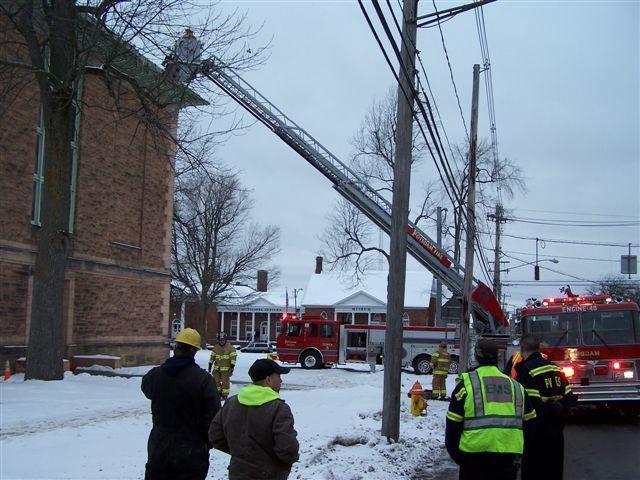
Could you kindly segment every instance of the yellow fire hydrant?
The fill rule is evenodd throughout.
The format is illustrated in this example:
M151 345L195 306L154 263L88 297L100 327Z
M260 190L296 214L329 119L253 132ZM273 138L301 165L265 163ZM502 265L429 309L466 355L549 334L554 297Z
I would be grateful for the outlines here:
M411 414L414 416L423 416L423 410L426 416L426 410L428 406L426 399L427 399L427 391L423 389L423 388L419 381L416 381L408 393L408 396L411 400Z

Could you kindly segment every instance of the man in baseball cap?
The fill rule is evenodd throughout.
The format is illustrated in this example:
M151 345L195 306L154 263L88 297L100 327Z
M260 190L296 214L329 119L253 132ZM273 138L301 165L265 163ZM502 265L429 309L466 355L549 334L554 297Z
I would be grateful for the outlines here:
M245 387L235 396L230 397L216 416L209 429L209 440L215 448L231 455L229 467L229 479L269 478L275 480L286 480L293 464L299 459L299 446L292 413L290 407L280 398L279 393L282 384L281 375L289 373L290 369L268 359L259 359L253 363L248 372L253 383Z

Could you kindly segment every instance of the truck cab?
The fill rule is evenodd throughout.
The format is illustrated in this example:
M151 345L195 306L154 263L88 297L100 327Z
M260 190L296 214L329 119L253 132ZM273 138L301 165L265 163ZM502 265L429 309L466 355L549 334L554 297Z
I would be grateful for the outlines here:
M326 363L338 363L339 335L339 323L335 321L326 319L318 315L304 315L302 319L298 319L295 315L288 315L283 315L281 335L277 338L278 354L281 361L291 363L300 363L304 369L322 368Z

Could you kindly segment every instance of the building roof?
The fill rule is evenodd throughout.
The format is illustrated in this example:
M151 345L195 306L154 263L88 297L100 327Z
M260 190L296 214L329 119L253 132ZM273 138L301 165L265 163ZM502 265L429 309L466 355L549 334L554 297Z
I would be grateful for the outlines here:
M336 272L326 272L312 275L305 289L301 304L306 307L315 306L330 306L349 303L356 299L360 302L368 302L372 306L386 305L387 297L387 283L388 271L370 271L363 276L360 284L354 285L352 279L341 275ZM404 304L406 308L424 308L429 305L429 299L431 292L433 277L429 271L407 271L406 275L405 298Z

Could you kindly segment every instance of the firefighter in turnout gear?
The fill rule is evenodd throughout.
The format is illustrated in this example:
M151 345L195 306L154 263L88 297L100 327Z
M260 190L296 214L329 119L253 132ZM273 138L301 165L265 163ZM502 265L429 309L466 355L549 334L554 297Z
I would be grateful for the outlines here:
M523 453L526 436L528 442L534 425L535 411L524 389L519 383L505 375L497 367L497 344L491 340L481 339L476 346L475 355L480 366L459 376L457 384L452 394L446 421L445 444L451 457L460 467L459 480L515 480L517 475L517 461Z
M230 391L230 380L236 363L237 353L235 347L228 342L224 331L217 334L218 343L213 346L208 367L210 373L213 366L213 374L214 382L220 395L222 400L226 400Z
M563 476L564 448L564 418L571 407L577 403L566 378L561 369L543 356L539 351L540 345L539 339L530 334L522 337L520 345L522 360L515 367L519 381L525 388L532 401L537 413L537 426L531 442L527 444L524 454L522 465L522 480L540 479L551 480L562 480Z
M440 343L438 351L431 356L431 366L433 369L432 394L434 399L439 400L446 400L446 379L448 374L451 361L451 357L447 349L447 342L443 339Z

